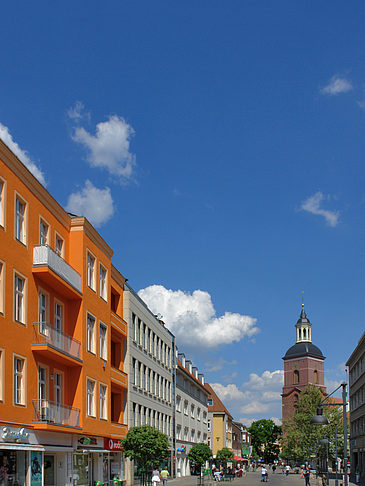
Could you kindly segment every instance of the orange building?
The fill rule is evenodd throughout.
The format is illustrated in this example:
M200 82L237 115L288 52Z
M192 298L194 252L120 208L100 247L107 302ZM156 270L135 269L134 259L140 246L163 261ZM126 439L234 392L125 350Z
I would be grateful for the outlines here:
M104 482L115 477L125 479L124 459L120 450L120 441L127 433L127 376L124 370L124 361L127 345L127 326L123 318L123 287L126 279L111 265L112 250L88 221L82 217L71 217L56 201L0 139L0 485L92 485L98 480Z

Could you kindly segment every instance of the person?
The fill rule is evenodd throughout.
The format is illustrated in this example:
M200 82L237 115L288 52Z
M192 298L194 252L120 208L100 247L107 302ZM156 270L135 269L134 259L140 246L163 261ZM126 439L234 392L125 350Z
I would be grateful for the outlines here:
M264 465L262 465L261 470L261 482L265 482L266 478L266 475L267 471Z
M272 470L274 474L276 470L276 465L274 464L273 463Z
M163 467L160 475L161 475L162 480L163 482L163 486L167 486L167 478L169 477L169 473L166 467Z
M286 478L289 474L290 470L290 466L289 464L285 466L285 470Z
M221 478L221 472L216 468L215 467L214 473L214 477L215 481L216 481L220 482Z
M7 456L3 455L2 460L2 464L0 468L0 486L7 484L7 478L9 470L9 468L7 460Z
M307 462L304 466L303 470L303 474L305 481L305 486L310 486L310 469L308 464Z
M152 482L153 486L158 486L160 482L160 472L158 468L159 467L155 467L152 473Z
M327 475L323 474L322 479L322 486L327 486L327 481L326 476Z

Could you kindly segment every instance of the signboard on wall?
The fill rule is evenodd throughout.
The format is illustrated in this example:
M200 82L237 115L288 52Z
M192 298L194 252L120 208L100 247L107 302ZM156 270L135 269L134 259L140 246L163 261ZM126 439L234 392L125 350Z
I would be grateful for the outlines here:
M122 445L121 440L114 439L104 438L104 448L105 450L114 451L122 451L123 449Z

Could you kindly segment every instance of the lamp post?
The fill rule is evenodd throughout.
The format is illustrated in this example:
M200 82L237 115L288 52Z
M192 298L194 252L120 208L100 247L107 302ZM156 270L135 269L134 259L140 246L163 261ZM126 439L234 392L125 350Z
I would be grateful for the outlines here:
M326 482L327 486L329 484L328 471L328 455L329 439L326 437L320 441L320 444L326 446L326 469L325 467L326 473Z
M346 411L347 395L346 391L347 383L343 382L332 393L328 394L325 398L319 405L317 409L317 415L311 419L310 423L316 425L328 425L329 423L327 418L323 414L323 410L322 405L332 405L324 402L329 399L328 398L334 394L338 389L342 387L342 396L343 418L344 449L344 485L348 486L347 461L347 413ZM337 423L335 423L336 447L336 486L338 486L337 471Z

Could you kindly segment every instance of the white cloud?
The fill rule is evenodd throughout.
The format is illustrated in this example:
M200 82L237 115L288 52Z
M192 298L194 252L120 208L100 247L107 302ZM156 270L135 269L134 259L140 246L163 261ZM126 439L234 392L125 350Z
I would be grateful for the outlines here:
M265 401L271 402L274 401L280 401L281 399L281 394L280 392L270 391L265 391L262 395L262 400Z
M333 211L322 209L321 206L322 203L325 198L324 194L319 191L313 195L309 197L304 201L303 201L301 205L301 209L315 215L319 215L324 217L326 221L329 226L334 227L339 223L339 211Z
M243 417L239 419L239 421L248 427L250 427L254 421L260 420L260 418L251 418ZM282 425L282 421L280 418L276 417L270 417L270 418L275 424L276 425Z
M270 408L270 404L266 403L259 402L258 400L254 400L249 403L241 407L240 412L246 414L259 414L266 413Z
M229 384L225 386L219 383L211 383L211 386L218 396L223 402L226 400L241 400L245 399L245 394L241 391L239 390L235 384Z
M276 425L280 426L281 424L282 426L282 422L281 418L275 417L270 417L270 418L275 424Z
M280 391L283 385L284 375L284 370L276 370L272 372L265 370L260 377L258 374L252 373L250 375L250 380L243 385L245 389L254 390L275 390Z
M327 85L322 88L321 88L320 92L323 94L331 96L335 96L342 93L345 93L353 89L352 82L343 77L337 74L337 75L332 76L332 77Z
M111 193L109 188L101 189L96 188L89 180L86 180L85 185L81 190L70 195L67 202L66 209L71 212L81 216L85 216L96 228L107 222L114 215L114 207Z
M80 101L76 101L74 106L69 108L67 111L67 114L70 119L76 122L80 122L82 119L87 118L85 119L90 119L90 113L85 110L85 108L84 104Z
M205 367L204 371L209 372L214 372L222 370L224 366L237 364L237 360L229 361L223 359L222 357L218 358L214 361L205 363Z
M250 337L260 331L255 325L256 319L249 316L228 312L217 318L210 294L204 291L196 290L192 293L179 290L175 291L167 289L160 285L153 285L139 291L138 294L155 314L161 313L167 326L175 335L179 344L189 346L202 346L210 348L239 341L246 336Z
M3 141L9 148L21 161L38 180L42 184L46 187L46 182L43 173L37 166L29 157L26 151L22 150L19 146L14 140L7 127L0 123L0 137Z
M95 135L89 134L84 128L79 126L74 128L72 139L86 148L88 153L87 159L92 167L104 168L113 176L118 178L120 182L128 182L132 177L135 164L135 155L130 152L130 143L131 137L135 134L133 129L123 118L113 115L105 122L101 122L96 125L96 131Z

